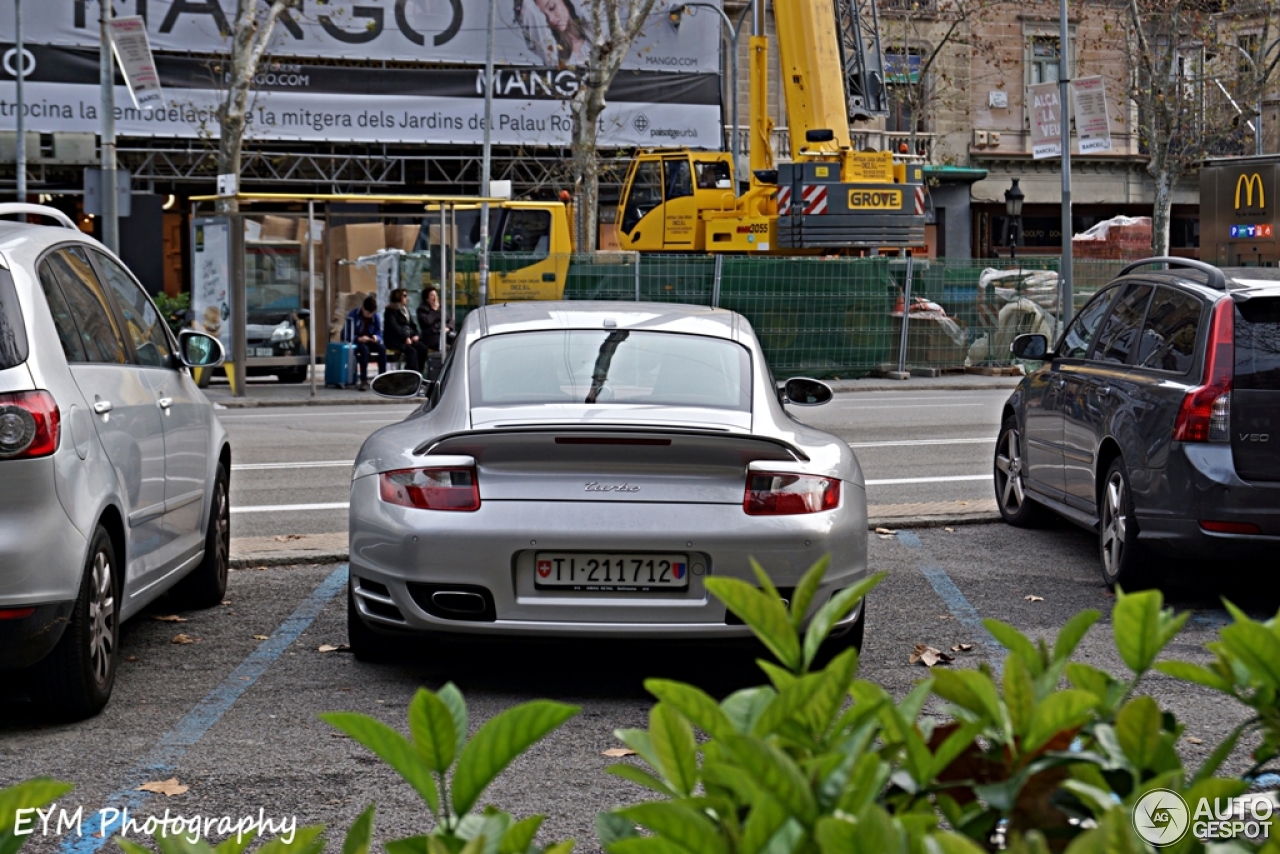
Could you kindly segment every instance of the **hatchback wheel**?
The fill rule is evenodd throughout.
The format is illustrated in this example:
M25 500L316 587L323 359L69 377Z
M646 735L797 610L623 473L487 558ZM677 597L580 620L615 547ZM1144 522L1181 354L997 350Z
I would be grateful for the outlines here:
M31 669L32 697L51 715L61 719L77 720L93 716L105 706L111 695L119 656L119 589L116 558L113 545L105 528L98 526L91 541L80 591L67 626L54 650Z
M1024 484L1025 461L1022 450L1022 440L1015 416L1009 416L1003 423L997 440L994 461L994 480L995 494L1000 515L1006 523L1018 527L1033 527L1043 521L1044 508L1026 496Z
M1138 528L1134 513L1132 496L1123 459L1118 457L1110 464L1099 500L1099 534L1101 569L1104 580L1108 586L1120 585L1127 588L1134 588L1148 581L1146 557L1138 541Z
M185 606L196 608L207 608L221 603L226 591L229 567L229 541L230 523L228 477L224 466L219 462L216 471L206 537L204 558L200 564L174 587L174 596Z

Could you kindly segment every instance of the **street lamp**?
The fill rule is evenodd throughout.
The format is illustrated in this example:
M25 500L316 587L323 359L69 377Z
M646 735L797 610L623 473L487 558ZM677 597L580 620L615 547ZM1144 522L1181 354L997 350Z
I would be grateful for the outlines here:
M671 7L668 13L671 23L678 28L682 16L693 8L704 8L711 9L719 15L722 23L727 30L730 43L731 107L731 150L735 175L733 191L736 197L738 190L738 181L737 174L739 146L738 99L738 73L737 68L739 27L734 25L724 10L718 6L708 2L688 2ZM761 0L751 0L747 7L748 11L752 4Z
M1011 187L1004 192L1007 226L1007 237L1011 253L1011 259L1016 267L1016 246L1021 237L1022 225L1022 208L1025 196L1019 187L1019 179L1013 178Z

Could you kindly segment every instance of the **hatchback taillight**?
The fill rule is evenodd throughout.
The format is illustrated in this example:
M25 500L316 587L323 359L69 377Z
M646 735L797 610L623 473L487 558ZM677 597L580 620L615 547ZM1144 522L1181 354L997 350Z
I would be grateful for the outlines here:
M480 507L480 498L475 468L421 468L385 472L380 475L380 496L383 501L402 506L420 509L461 511L474 511Z
M840 504L840 483L838 479L812 475L802 475L782 473L752 472L748 476L744 502L744 511L750 515L788 515L814 513L834 509Z
M1224 442L1230 440L1230 411L1234 364L1234 303L1229 299L1223 299L1214 307L1201 385L1188 391L1180 405L1173 432L1173 440L1185 442Z
M0 394L0 460L41 457L53 454L58 449L60 438L60 413L53 397L48 391L30 391L14 393Z

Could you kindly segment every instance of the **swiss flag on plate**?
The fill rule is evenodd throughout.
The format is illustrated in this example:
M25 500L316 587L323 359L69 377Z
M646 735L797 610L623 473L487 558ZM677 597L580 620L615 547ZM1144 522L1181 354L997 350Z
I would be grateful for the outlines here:
M550 560L537 560L537 572L540 577L547 578L551 574L552 564Z

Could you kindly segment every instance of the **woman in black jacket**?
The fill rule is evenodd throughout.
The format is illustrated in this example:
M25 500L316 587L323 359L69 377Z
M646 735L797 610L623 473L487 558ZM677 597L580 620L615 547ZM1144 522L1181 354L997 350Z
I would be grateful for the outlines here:
M418 325L414 323L407 306L407 291L402 288L392 290L390 297L390 302L384 313L384 336L386 347L390 350L398 350L403 354L406 369L423 372L427 363L428 347L422 340Z
M442 317L439 295L435 286L422 291L422 302L417 310L417 321L422 333L422 339L433 353L440 348L440 340ZM451 342L455 336L452 319L447 319L447 327L446 340Z

